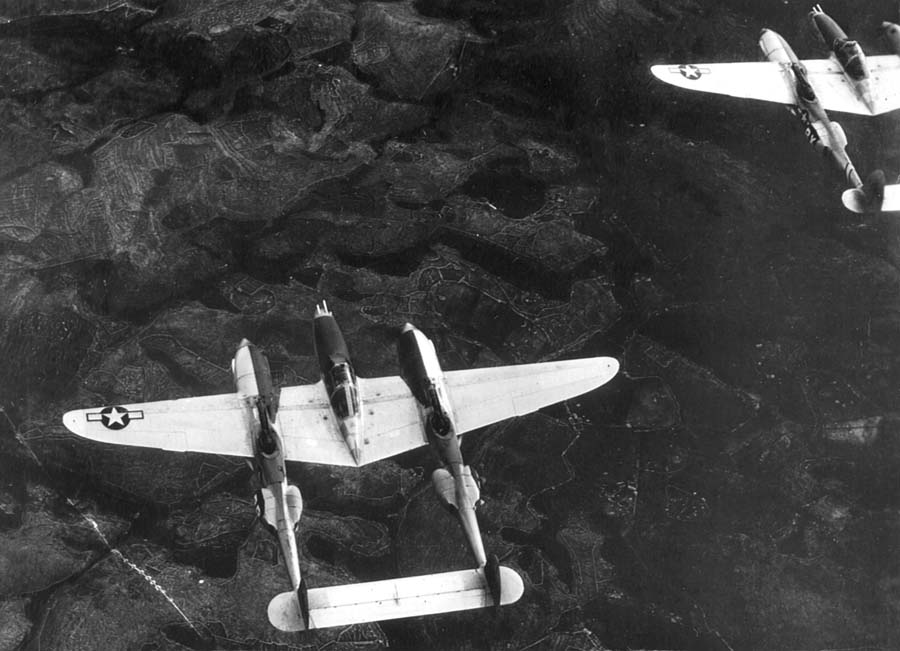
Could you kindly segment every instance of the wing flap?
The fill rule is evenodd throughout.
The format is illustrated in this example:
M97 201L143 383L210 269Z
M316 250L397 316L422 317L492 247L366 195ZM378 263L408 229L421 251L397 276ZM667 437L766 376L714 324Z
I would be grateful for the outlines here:
M361 449L361 464L366 464L400 454L427 444L421 420L418 404L404 381L398 376L359 380L363 413L364 433Z
M426 444L416 401L400 376L370 379L358 378L363 422L363 434L360 446L360 465L384 459ZM287 460L334 465L353 466L357 465L343 436L329 402L323 382L312 385L283 388L280 399L279 416Z
M445 372L445 378L459 433L470 431L505 419L530 413L546 406L583 394L610 381L618 373L619 363L614 358L604 357Z
M286 460L332 465L351 466L357 465L342 435L330 405L324 383L320 380L317 384L288 387L283 388L280 394L278 416Z
M867 62L869 67L873 98L876 109L876 115L900 109L900 56L893 55L883 55L867 56Z

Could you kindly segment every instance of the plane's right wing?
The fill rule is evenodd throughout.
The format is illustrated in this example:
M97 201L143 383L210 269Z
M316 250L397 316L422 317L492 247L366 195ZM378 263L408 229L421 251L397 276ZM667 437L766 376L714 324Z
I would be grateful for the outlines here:
M794 91L789 84L781 65L770 61L758 62L712 63L669 65L655 65L651 67L651 73L663 82L685 89L785 104L794 104L796 100Z
M847 81L839 65L833 59L823 59L803 60L810 81L824 110L866 115L881 114L900 108L900 57L893 55L877 55L866 58L870 73L869 82L875 109L874 113L862 102Z
M544 407L585 393L610 381L618 372L619 364L616 359L608 357L589 358L445 372L445 379L459 434L510 418L530 413Z

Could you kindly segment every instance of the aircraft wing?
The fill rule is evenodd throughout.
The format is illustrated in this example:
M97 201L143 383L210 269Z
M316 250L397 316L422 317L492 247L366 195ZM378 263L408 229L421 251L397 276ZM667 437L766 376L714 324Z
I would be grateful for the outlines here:
M286 460L336 465L357 466L333 415L324 385L321 381L314 385L287 387L281 390L279 416ZM363 434L360 449L360 465L387 458L426 444L416 402L401 377L384 377L373 379L358 378L363 419Z
M165 401L119 405L70 411L63 415L64 426L79 436L102 442L183 452L194 452L252 457L254 453L250 433L250 412L243 400L233 393ZM286 460L332 465L357 466L335 419L322 381L315 384L283 388L280 394L278 420ZM401 377L386 377L371 380L359 379L362 396L364 432L361 463L377 461L426 444L415 400Z
M651 73L662 81L685 89L785 104L796 104L796 98L793 88L789 85L781 65L770 61L752 62L666 65L666 64L651 66Z
M284 446L285 460L348 466L355 466L356 464L342 435L330 405L324 383L320 381L315 384L287 387L282 388L279 399L278 420Z
M503 420L533 412L543 407L583 394L610 381L618 373L619 365L617 359L606 357L591 358L454 371L445 372L445 379L459 434Z
M64 424L75 434L102 442L171 450L253 457L253 445L249 435L251 412L236 393L71 411L64 415ZM585 393L609 381L618 372L618 362L612 358L595 358L445 372L445 376L459 434ZM278 416L286 460L334 465L357 466L331 409L323 382L281 389ZM371 463L427 444L418 405L402 378L397 376L358 380L364 419L360 464Z
M184 452L189 451L238 456L253 457L253 449L249 434L249 413L241 399L234 393L143 403L118 405L70 411L63 415L64 425L75 434L100 442Z
M652 74L662 81L685 89L777 103L795 105L797 101L793 87L781 64L769 61L751 62L668 65L656 65L651 67ZM824 110L866 115L872 114L847 81L839 65L833 59L808 59L801 61L808 73L808 78ZM900 57L894 55L867 56L871 79L872 91L878 114L900 108Z
M830 59L802 60L806 67L809 79L815 90L824 109L834 111L868 115L873 114L857 96L847 81L837 63ZM869 69L872 98L876 108L875 115L900 109L900 57L893 55L868 56L866 60Z

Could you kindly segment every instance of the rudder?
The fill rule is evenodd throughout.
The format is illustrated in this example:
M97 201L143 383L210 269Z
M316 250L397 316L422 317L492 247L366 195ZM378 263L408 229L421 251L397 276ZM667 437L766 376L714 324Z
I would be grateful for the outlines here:
M269 620L272 626L282 631L289 632L295 632L307 630L308 626L304 623L298 598L298 593L293 591L289 591L277 595L271 600L268 606L267 612Z

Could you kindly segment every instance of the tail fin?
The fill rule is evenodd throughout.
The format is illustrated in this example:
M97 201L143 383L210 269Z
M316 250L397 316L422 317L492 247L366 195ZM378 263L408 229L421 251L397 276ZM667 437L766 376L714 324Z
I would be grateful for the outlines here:
M297 594L300 612L305 628L308 629L310 618L308 592L308 588L304 578L300 580L300 584L297 590Z
M310 621L307 591L304 579L297 591L289 591L277 595L270 601L267 611L270 624L281 631L294 632L309 630L310 626Z
M885 176L881 170L876 170L869 175L861 188L852 188L845 191L842 196L842 201L847 209L858 213L876 213L884 211L900 211L900 185L886 185Z
M502 592L500 567L498 557L492 553L487 559L487 563L484 569L487 584L495 609L499 609L501 602L501 594Z
M867 178L863 190L870 205L873 212L880 212L884 199L886 182L884 172L879 169L875 169Z

